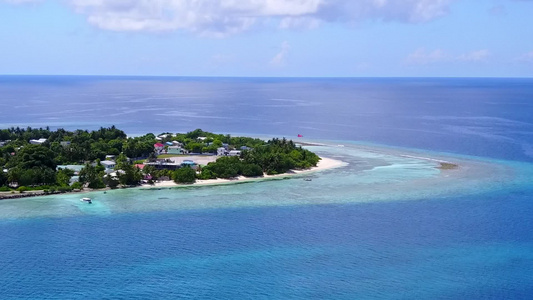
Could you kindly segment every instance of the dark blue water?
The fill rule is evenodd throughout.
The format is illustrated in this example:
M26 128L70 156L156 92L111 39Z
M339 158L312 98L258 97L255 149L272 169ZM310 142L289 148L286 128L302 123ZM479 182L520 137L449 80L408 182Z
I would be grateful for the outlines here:
M0 76L0 126L41 126L92 129L113 124L131 134L171 132L185 132L197 128L224 133L270 134L291 137L301 134L306 138L361 141L513 160L533 161L533 79L327 79L193 78L99 77L56 77Z
M505 189L466 196L457 195L413 201L402 200L372 203L167 211L56 218L20 218L0 221L0 299L166 299L171 298L264 299L530 299L533 293L533 189L527 185L511 186ZM304 135L311 138L362 141L527 162L532 162L533 79L213 79L0 77L0 124L90 128L114 124L130 133L191 130L198 127L219 132L246 132L258 134Z

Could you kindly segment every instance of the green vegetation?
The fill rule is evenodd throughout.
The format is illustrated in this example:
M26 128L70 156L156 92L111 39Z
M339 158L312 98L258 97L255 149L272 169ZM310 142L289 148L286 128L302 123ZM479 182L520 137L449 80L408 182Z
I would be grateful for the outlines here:
M79 180L82 184L86 184L88 188L97 189L104 188L105 186L103 179L104 170L102 169L103 167L98 163L95 167L91 164L87 163L81 171L80 170L79 176L80 176Z
M316 166L320 158L315 154L308 150L296 146L293 141L282 139L273 139L250 150L242 151L241 158L235 157L222 157L202 168L199 179L225 178L229 178L241 175L249 177L262 176L264 172L270 175L284 173L292 169L304 169Z
M124 132L113 126L92 131L83 130L67 131L63 129L52 131L48 128L31 129L12 128L0 130L0 140L4 146L0 147L0 191L10 192L17 191L45 190L49 193L77 190L85 187L96 189L108 187L133 186L140 184L143 179L149 182L156 180L173 180L179 183L193 183L197 179L231 178L237 176L256 177L265 174L279 174L294 169L305 169L316 165L320 158L314 153L296 146L293 142L285 139L274 139L267 142L259 139L211 133L198 129L187 133L163 134L158 137L150 133L140 137L128 138ZM203 154L216 154L218 149L222 148L226 151L242 149L241 156L223 156L205 166L180 167L176 170L163 168L156 164L152 165L146 164L142 171L134 165L182 155L160 153L153 150L156 142L172 144L194 153ZM57 168L58 165L72 165L83 165L79 174L72 170ZM108 169L101 162L111 155L115 161L114 170ZM80 176L78 182L71 179L76 175ZM30 140L47 139L40 142Z
M194 183L196 179L196 171L189 167L185 167L175 170L172 177L172 179L177 183L186 183L191 184L189 183Z

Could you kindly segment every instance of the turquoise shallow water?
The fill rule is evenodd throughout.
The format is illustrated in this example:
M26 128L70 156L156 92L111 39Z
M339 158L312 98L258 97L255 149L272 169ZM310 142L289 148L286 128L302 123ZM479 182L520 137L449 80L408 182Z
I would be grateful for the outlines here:
M411 199L421 199L483 193L521 184L530 174L530 165L526 163L494 162L440 154L420 153L412 151L373 146L347 144L326 144L308 147L321 155L344 162L343 166L333 169L253 182L234 183L214 186L193 186L173 188L141 188L48 196L44 197L2 201L1 218L40 217L61 217L85 215L105 216L111 214L156 211L274 206L347 203L358 203L380 201L393 201ZM458 164L459 168L455 170L438 170L439 160L452 162ZM88 205L78 200L85 196L93 198L93 205ZM306 177L313 181L304 181Z

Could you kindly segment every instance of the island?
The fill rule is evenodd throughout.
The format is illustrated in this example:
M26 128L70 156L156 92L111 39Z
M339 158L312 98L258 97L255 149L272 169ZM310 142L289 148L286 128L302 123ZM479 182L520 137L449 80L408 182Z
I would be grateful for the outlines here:
M316 167L321 159L318 155L285 138L274 138L267 141L250 137L234 137L228 134L217 134L198 129L185 133L162 133L157 136L151 133L135 137L128 137L125 132L112 126L92 131L84 130L68 131L64 129L50 130L50 128L22 128L16 127L0 130L0 199L86 190L121 188L165 183L178 184L191 184L197 181L201 182L242 178L259 178L292 173Z

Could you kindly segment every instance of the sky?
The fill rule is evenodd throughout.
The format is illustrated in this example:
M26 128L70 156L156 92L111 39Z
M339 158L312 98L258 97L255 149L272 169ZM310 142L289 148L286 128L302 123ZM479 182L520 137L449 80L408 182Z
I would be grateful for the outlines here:
M0 0L0 75L125 75L158 76L298 77L533 77L533 0Z

